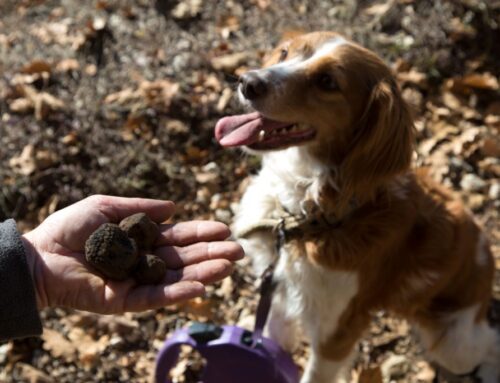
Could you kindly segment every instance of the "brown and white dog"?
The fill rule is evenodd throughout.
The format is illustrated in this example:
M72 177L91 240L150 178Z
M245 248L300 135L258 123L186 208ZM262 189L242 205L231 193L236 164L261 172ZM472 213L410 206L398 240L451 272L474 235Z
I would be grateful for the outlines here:
M412 119L389 68L374 53L334 33L316 32L297 37L279 46L268 58L263 69L248 72L240 78L239 93L242 103L255 111L249 114L224 118L216 125L216 138L225 147L245 146L250 152L262 154L262 168L245 192L234 225L234 234L248 233L240 242L253 258L258 274L277 258L275 277L279 283L268 326L269 334L287 349L294 349L296 320L300 320L311 344L312 354L302 378L302 383L344 382L356 343L368 327L371 313L382 309L405 318L414 326L431 359L455 374L466 374L475 369L484 383L499 383L500 336L488 323L487 316L494 266L486 238L465 207L446 189L432 182L422 170L410 171L414 136ZM247 230L271 218L279 218L285 212L299 218L318 213L327 223L309 231L304 229L287 240L276 257L276 236L272 230Z

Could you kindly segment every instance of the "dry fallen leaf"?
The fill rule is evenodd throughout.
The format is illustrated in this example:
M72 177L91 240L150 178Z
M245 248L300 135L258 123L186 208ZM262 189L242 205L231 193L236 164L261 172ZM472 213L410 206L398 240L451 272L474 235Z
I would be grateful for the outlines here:
M218 22L217 26L220 31L221 36L225 39L227 39L231 33L232 32L239 30L240 26L240 20L237 16L233 15L227 15L227 16L220 18L222 19Z
M126 88L118 92L107 95L105 99L104 98L104 103L111 104L124 104L137 97L136 93L135 93L134 89L130 88Z
M104 99L104 103L109 104L113 104L123 106L128 106L133 110L137 110L146 107L154 107L164 111L168 111L172 101L179 89L179 84L166 80L158 80L154 81L142 81L136 89L130 88L126 88L118 92L110 94Z
M391 381L391 379L397 379L405 376L408 371L410 367L409 361L405 356L401 355L397 355L391 354L381 365L380 367L384 381Z
M175 7L171 12L171 15L176 19L186 19L195 17L201 12L202 0L183 0L182 2L178 3Z
M220 81L215 74L212 73L207 76L206 77L203 82L203 91L205 92L210 91L219 92L222 90L222 86Z
M480 128L470 126L462 132L462 134L452 141L452 150L455 155L460 156L467 158L480 148L480 143L484 132Z
M185 134L189 133L189 127L183 121L174 119L170 119L166 122L165 127L166 131L170 134Z
M470 87L479 89L498 90L499 88L499 83L497 77L489 73L483 73L481 74L472 74L465 76L460 80L458 80L462 85Z
M46 61L40 60L35 60L33 61L22 68L21 68L20 72L26 74L34 74L46 72L50 73L52 68L51 64Z
M494 129L499 133L500 133L500 116L492 115L488 115L485 119L484 121L486 125Z
M212 316L212 312L215 306L215 302L212 300L203 299L199 298L194 298L180 304L181 310L185 312L193 315L199 320L206 319L210 319Z
M76 348L78 352L78 356L79 360L83 365L88 366L92 366L98 361L101 354L106 349L109 344L109 335L103 335L97 340L92 339L82 328L75 327L71 329L67 337L74 343Z
M486 90L497 91L499 88L499 82L496 76L495 76L490 73L487 72L483 73L475 73L471 74L461 77L457 77L450 79L445 82L445 87L453 92L457 93L466 94L470 94L474 90Z
M35 153L35 149L33 145L28 145L24 147L22 152L19 156L11 158L9 162L9 166L15 170L18 173L25 175L29 175L36 170L36 163L34 153Z
M233 92L231 88L227 87L223 90L223 91L217 103L216 107L217 111L222 112L225 110L230 101L233 97Z
M449 24L451 29L450 34L451 39L455 41L461 40L465 38L474 38L477 33L476 29L469 23L465 24L460 18L456 17L451 20Z
M64 59L60 61L56 64L55 71L57 72L66 73L72 71L76 71L80 69L80 65L78 61L76 59L72 59L68 58L69 59Z
M252 3L256 4L258 8L262 9L260 10L265 10L271 5L272 1L273 0L252 0Z
M451 92L447 91L446 91L442 93L442 99L445 106L452 110L458 110L461 108L463 104L461 100L456 95Z
M51 151L45 150L36 150L33 145L29 144L24 147L20 155L10 159L9 166L16 172L23 175L30 175L35 171L45 169L55 164L58 160L57 154Z
M26 98L19 98L14 100L9 104L9 108L12 112L21 114L25 114L31 112L34 108L34 103L30 100Z
M59 195L55 194L54 193L40 209L38 212L37 217L39 222L41 222L51 214L55 212L57 209L60 199Z
M409 83L407 84L412 84L416 85L421 88L426 88L428 84L427 83L427 75L413 68L408 71L400 72L397 73L397 77L399 81L400 81L404 84Z
M17 113L25 113L33 111L37 120L42 120L46 118L51 111L65 110L65 105L63 101L46 92L40 92L35 88L29 85L20 85L19 89L22 96L12 101L9 106L10 110Z
M15 366L20 370L19 377L22 381L32 383L52 383L56 382L55 380L46 374L42 371L36 368L29 364L18 362Z
M51 329L45 328L42 336L43 344L43 348L49 352L54 358L61 358L68 361L75 358L77 353L77 349L74 344L66 339L63 335L56 331Z
M428 362L424 361L419 361L416 363L416 367L418 370L416 376L415 376L419 383L432 383L434 380L436 374L435 373L434 369L430 366Z
M478 162L478 168L481 169L482 173L494 178L499 178L500 180L500 159L491 157L488 157Z
M192 350L186 346L181 346L180 356L176 365L171 369L170 373L170 377L174 383L184 382L184 375L187 369L189 361L187 356Z
M228 72L234 72L237 68L243 64L249 59L250 55L248 52L236 52L238 53L233 53L221 56L216 57L211 60L211 64L214 69L223 71Z
M71 19L66 18L59 22L52 21L40 24L33 25L29 30L29 33L37 38L42 42L47 45L55 43L61 45L68 45L75 50L85 41L85 37L83 33L78 30L72 30L70 33L70 27Z
M168 109L174 96L176 95L179 89L179 85L170 81L166 80L158 80L153 82L146 81L140 84L139 89L141 93L146 99L148 101L148 105L153 106L160 106Z
M222 297L226 300L230 299L234 291L235 286L234 285L233 279L230 277L226 277L222 282L219 288L215 290L215 293Z
M200 171L195 174L195 178L198 183L201 184L206 184L215 183L219 178L219 173L217 172L204 172Z

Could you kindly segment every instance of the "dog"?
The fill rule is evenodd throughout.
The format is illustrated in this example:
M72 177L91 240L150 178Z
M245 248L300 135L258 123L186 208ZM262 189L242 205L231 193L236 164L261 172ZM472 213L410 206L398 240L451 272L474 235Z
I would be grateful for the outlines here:
M406 319L412 325L431 360L456 375L473 373L484 383L499 383L500 335L487 320L488 307L492 298L493 258L485 235L463 204L447 189L433 182L425 169L412 170L414 127L410 111L388 66L374 53L335 33L314 31L282 43L266 59L262 69L249 71L241 76L238 87L239 99L252 113L222 118L215 127L215 137L223 147L240 147L262 156L262 169L245 190L232 229L252 259L259 274L272 263L277 284L267 328L268 334L288 350L296 348L298 320L311 346L311 354L300 383L349 382L349 369L357 342L367 330L372 312L383 310Z

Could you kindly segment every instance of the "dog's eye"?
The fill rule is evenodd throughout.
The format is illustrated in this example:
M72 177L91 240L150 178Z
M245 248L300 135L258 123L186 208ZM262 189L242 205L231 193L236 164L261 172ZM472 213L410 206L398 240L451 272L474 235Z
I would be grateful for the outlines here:
M281 49L279 60L279 62L280 62L284 61L287 57L288 53L288 50L286 49Z
M333 76L327 73L322 73L317 76L316 80L316 84L321 90L328 91L335 91L339 89L338 85Z

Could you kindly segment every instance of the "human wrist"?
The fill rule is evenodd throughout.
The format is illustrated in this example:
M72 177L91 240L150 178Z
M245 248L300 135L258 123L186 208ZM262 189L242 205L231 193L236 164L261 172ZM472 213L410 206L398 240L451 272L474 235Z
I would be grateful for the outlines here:
M40 267L40 254L36 247L34 238L33 231L21 236L25 251L25 255L29 271L32 278L35 295L36 299L37 307L40 310L47 306L47 301L48 300L44 299L42 277Z

